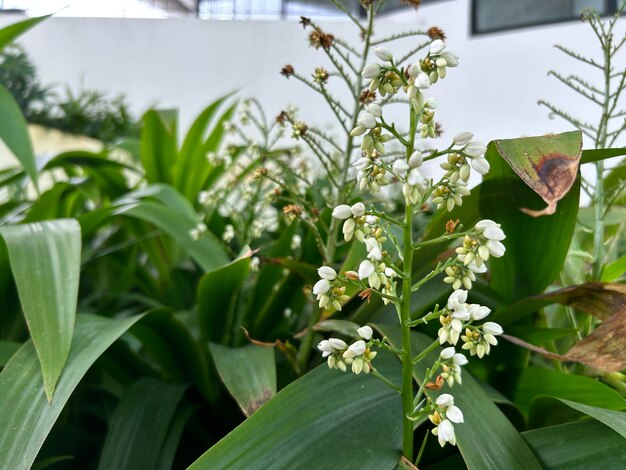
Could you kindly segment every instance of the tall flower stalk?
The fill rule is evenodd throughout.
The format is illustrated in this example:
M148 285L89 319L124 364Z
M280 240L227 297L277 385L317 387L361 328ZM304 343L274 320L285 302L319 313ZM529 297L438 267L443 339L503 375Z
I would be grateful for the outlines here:
M455 348L461 340L461 349L480 358L489 353L502 329L494 322L479 323L491 313L487 307L468 303L468 293L478 274L486 271L485 263L491 257L504 256L504 235L498 223L484 219L467 231L461 224L449 221L445 232L435 239L420 241L414 239L416 215L435 204L440 210L451 211L470 193L467 184L472 169L483 175L490 169L484 154L487 149L468 132L457 135L448 146L442 149L431 148L432 140L438 134L435 119L436 101L425 97L426 90L448 75L448 69L458 66L459 60L442 39L435 39L429 44L427 54L413 64L402 65L387 48L377 47L373 50L379 61L364 65L361 76L369 82L366 91L379 98L368 103L355 121L351 136L361 138L361 156L355 163L359 196L368 202L343 203L333 208L333 219L340 222L345 241L363 243L368 254L354 269L339 273L330 264L319 268L320 279L313 288L320 309L338 309L349 297L346 292L356 290L363 299L376 295L395 306L401 331L401 342L399 350L385 338L376 338L370 325L361 326L351 344L339 338L324 339L318 346L330 368L356 373L370 373L400 393L403 412L403 457L413 463L413 422L427 416L435 426L432 430L441 445L457 443L453 426L463 423L463 413L454 403L454 397L446 392L436 397L426 390L437 391L461 382L461 368L469 360ZM440 275L455 289L444 308L439 307L419 318L412 317L411 296L428 281ZM416 278L413 258L416 251L433 244L446 244L454 240L463 241L451 257L441 262L423 278ZM375 367L376 348L389 351L401 359L402 381L399 385L381 374ZM437 339L426 349L419 351L412 350L411 328L436 320L441 324ZM401 193L404 206L400 217L387 215L375 197L385 188ZM415 394L413 383L414 366L428 358L440 345L448 345L428 368L425 376L419 378L420 387ZM397 103L405 104L407 115L406 131L386 117L385 107ZM421 170L424 162L439 159L443 174L438 180L426 179ZM400 240L394 236L398 229L403 233Z

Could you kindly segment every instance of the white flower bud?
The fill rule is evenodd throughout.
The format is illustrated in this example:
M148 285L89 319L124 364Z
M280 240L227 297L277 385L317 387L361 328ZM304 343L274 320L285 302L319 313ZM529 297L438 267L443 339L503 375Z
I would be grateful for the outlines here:
M420 90L429 88L431 84L431 81L426 73L422 72L420 72L416 78L414 83L416 87Z
M430 98L424 103L425 107L431 109L435 109L438 107L438 103L436 99L434 98Z
M408 72L410 77L415 78L418 76L421 71L421 68L419 63L414 63L409 67Z
M468 362L468 360L463 354L459 353L455 353L453 357L453 363L460 366L466 365Z
M446 393L439 395L436 400L436 402L437 406L445 408L452 406L453 406L454 402L454 397L449 394Z
M354 217L360 217L364 215L365 211L365 205L361 202L356 202L351 208L351 212Z
M335 218L343 220L352 217L351 207L345 204L337 206L333 209L332 216Z
M498 324L494 322L485 322L482 326L483 332L496 336L500 335L504 332L503 331L502 327Z
M430 44L429 53L432 55L436 55L440 54L445 50L446 46L446 44L440 39L436 39Z
M482 142L472 141L465 146L463 150L467 155L474 157L479 157L483 156L486 151L486 147Z
M326 279L321 279L314 285L313 290L313 294L317 295L321 295L324 294L330 290L331 286L330 282Z
M364 279L368 279L375 271L375 267L373 263L369 260L365 260L360 263L358 270L359 278L359 279L364 280Z
M454 67L458 66L459 62L459 57L454 53L450 51L445 51L439 56L445 60L448 67Z
M392 164L392 170L397 174L402 177L406 174L409 169L409 165L405 160L404 158L401 158L397 160Z
M461 304L465 303L467 299L468 291L466 290L455 290L449 297L447 304L447 308L451 310L457 309Z
M344 352L343 357L346 358L353 358L361 355L365 352L366 346L365 342L363 340L359 340L354 343L350 345L348 349Z
M364 126L358 125L350 132L350 136L354 137L359 136L365 133L368 130Z
M442 448L446 442L450 442L453 445L455 445L455 437L454 428L451 422L447 419L445 419L432 432L437 431L438 442Z
M378 217L373 215L368 215L366 218L366 223L369 225L375 225L378 221Z
M342 350L347 349L348 345L343 340L336 338L329 338L329 341L332 346L335 350L341 351Z
M322 357L325 357L334 351L334 349L331 344L329 340L323 340L317 345L318 349L324 353L328 353Z
M487 307L476 304L472 304L469 308L470 315L472 320L477 321L482 320L490 314L491 310Z
M361 74L363 78L369 79L373 79L377 78L381 71L381 67L380 65L376 63L371 63L373 64L366 65Z
M383 47L376 47L374 50L375 55L380 59L387 62L391 62L393 60L393 56L389 50Z
M357 333L364 339L369 341L373 335L373 331L371 327L367 325L366 325L357 329Z
M372 103L367 106L367 108L368 112L376 117L381 117L382 115L382 108L379 104Z
M409 101L413 101L417 96L418 91L415 85L412 84L408 86L407 91L407 97Z
M454 146L455 145L460 146L464 146L468 144L471 140L473 138L473 134L470 132L464 132L457 134L453 139Z
M376 120L375 116L367 112L366 112L362 114L361 115L358 120L358 125L362 126L368 129L372 129L372 128L376 127Z
M410 168L416 168L420 167L423 163L423 154L420 152L416 150L410 156L408 164Z
M493 240L488 240L486 244L486 246L488 249L490 255L496 258L502 257L505 253L506 249L504 245L499 241Z
M483 157L476 157L471 160L471 165L479 174L484 175L488 173L490 169L490 165L488 161Z
M489 226L491 227L486 227L483 232L483 236L489 240L493 240L500 241L505 239L506 237L503 231L500 227L494 226Z
M453 405L446 409L445 413L447 418L451 421L455 423L463 423L464 421L463 415L460 409L456 406Z
M323 279L325 279L329 281L334 281L332 280L336 279L337 275L336 271L332 268L328 266L323 266L319 268L318 269L318 275Z
M499 227L500 225L493 221L489 219L484 219L476 223L475 227L477 230L482 232L485 228L492 226L496 226Z
M440 354L441 359L446 360L447 360L453 357L455 353L455 348L453 347L450 347L443 349Z

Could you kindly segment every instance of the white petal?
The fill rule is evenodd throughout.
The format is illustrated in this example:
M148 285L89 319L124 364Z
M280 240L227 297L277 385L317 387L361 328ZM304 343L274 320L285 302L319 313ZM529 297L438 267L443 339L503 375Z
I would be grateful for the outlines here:
M350 206L349 206L345 204L337 206L333 210L332 215L334 218L341 219L347 219L353 216L352 215L352 214Z
M360 217L364 215L365 211L365 205L361 202L356 202L351 208L351 212L354 217Z
M329 341L334 349L337 350L342 350L347 349L348 345L343 340L336 338L329 338L328 342Z
M475 227L477 230L482 232L485 228L492 226L498 226L499 228L499 224L489 219L483 219L476 224Z
M449 297L447 304L447 306L450 310L454 310L462 304L466 302L468 293L468 291L464 290L455 290Z
M445 393L440 395L439 395L436 400L436 404L441 407L447 407L445 408L452 406L454 403L454 397L449 394Z
M446 409L445 413L447 418L454 423L463 423L464 421L463 414L459 408L453 405Z
M380 73L381 72L381 68L379 64L374 63L368 65L364 68L362 72L362 76L367 79L373 79L377 77Z
M488 240L490 241L487 241L486 245L489 250L490 255L497 258L503 256L505 253L506 248L505 247L501 242L493 240Z
M455 354L455 348L453 347L449 347L444 349L443 349L440 354L440 357L445 360L452 358Z
M365 342L363 340L359 340L349 346L348 350L353 352L355 356L359 356L365 352L366 346Z
M485 322L482 326L483 331L486 333L496 336L500 335L504 332L503 331L502 327L498 324L494 322Z
M464 152L468 155L474 157L479 157L483 156L486 151L486 147L482 142L472 141L463 148Z
M435 39L430 45L429 51L431 55L436 55L440 54L445 50L446 46L446 44L440 39Z
M367 325L357 328L357 332L360 336L366 340L370 340L373 334L373 331L371 327Z
M362 280L369 278L375 271L375 267L373 263L369 260L365 260L360 263L358 270L359 278Z
M470 132L464 132L457 134L453 139L453 143L458 146L464 146L470 142L474 135Z
M327 352L332 352L334 349L331 344L329 340L323 340L317 346L320 351Z
M318 269L318 275L323 279L325 279L329 281L336 279L337 275L336 271L332 268L328 266L323 266L319 268Z
M453 362L455 365L462 366L467 364L468 360L465 355L464 355L460 353L456 353L453 357Z
M371 114L366 112L361 115L358 120L358 124L368 129L373 129L376 125L376 120L375 116Z
M490 165L488 161L483 157L476 157L472 159L471 164L472 168L480 174L482 175L486 175L489 171L490 169Z
M378 58L384 61L390 61L394 58L393 57L390 51L387 49L383 47L375 47L374 52Z
M314 285L313 290L313 294L318 295L324 294L330 290L331 286L329 280L325 279L321 279Z
M438 429L438 437L444 441L450 442L455 439L454 428L451 422L447 418L439 424Z
M486 239L500 241L505 239L507 237L506 236L501 228L492 226L493 227L488 227L482 232Z

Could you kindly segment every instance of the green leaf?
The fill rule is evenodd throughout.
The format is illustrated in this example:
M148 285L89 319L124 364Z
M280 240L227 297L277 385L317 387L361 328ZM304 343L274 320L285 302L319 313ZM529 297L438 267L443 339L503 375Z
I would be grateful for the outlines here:
M469 468L492 469L497 470L511 468L542 469L535 457L521 436L512 424L493 402L476 380L464 370L462 385L456 383L451 392L454 396L456 405L461 409L464 415L464 423L454 427L457 438L457 445L465 461ZM426 368L437 360L440 351L436 350L420 362L415 365L413 374L416 381L421 384L426 374ZM401 346L401 331L399 327L388 325L376 325L377 329L396 347ZM411 342L413 354L424 350L433 343L432 339L423 334L413 331L411 335ZM432 392L426 392L432 397L437 396Z
M146 180L150 183L172 183L173 179L173 168L178 156L175 119L168 115L168 110L150 110L143 117L143 128L141 142L141 161L145 172Z
M531 410L531 403L534 398L541 395L548 395L578 402L593 406L600 406L604 408L617 410L626 408L626 400L617 392L607 385L588 377L572 374L567 374L548 369L531 367L522 370L517 379L512 398L522 412L527 413Z
M71 344L75 318L80 270L81 240L80 227L74 219L61 219L57 220L21 225L0 227L0 233L6 242L10 261L21 303L41 365L44 386L48 400L52 402L55 386L67 359Z
M224 122L230 119L235 109L235 105L231 106L220 116L214 117L222 105L233 94L230 93L210 104L195 120L187 134L180 150L180 157L176 165L174 179L175 185L187 198L191 202L195 203L199 192L203 187L212 169L206 158L208 152L216 148L222 136ZM208 138L204 138L210 124L212 129ZM212 148L208 150L207 143Z
M323 364L287 386L261 408L192 464L190 470L229 468L272 469L293 468L370 468L380 470L395 469L401 454L401 405L399 395L386 385L370 376L349 374L330 369ZM380 352L376 359L376 368L395 383L400 382L400 371L396 358Z
M491 287L507 301L515 301L543 291L559 274L566 258L576 223L579 202L580 178L576 179L565 197L559 201L554 214L534 218L522 209L538 210L546 206L542 199L516 175L499 153L494 143L490 143L487 152L487 158L491 165L491 170L481 185L480 196L481 217L491 219L501 224L507 237L503 242L506 248L506 254L501 258L490 260Z
M213 271L206 273L199 282L197 291L198 307L197 305L200 329L204 340L212 342L227 343L232 334L233 324L237 295L248 274L250 266L250 257L243 257Z
M231 348L210 342L209 346L219 374L225 386L236 401L246 416L251 415L276 394L276 369L274 347L250 345L238 348Z
M595 162L615 157L620 156L626 155L626 148L610 148L606 149L591 149L583 150L581 158L581 164Z
M63 409L71 394L87 371L101 354L134 323L138 320L140 316L117 320L87 314L77 315L72 345L65 369L58 383L54 400L49 404L40 385L41 379L36 351L31 341L25 343L11 359L0 375L0 468L18 470L30 468L46 438Z
M10 359L21 346L22 344L18 342L8 341L0 341L0 368L2 368L7 364Z
M144 378L136 382L126 390L120 402L113 415L102 451L98 467L99 470L136 469L143 469L148 470L157 468L162 447L166 439L177 408L184 394L186 386L180 385L169 385L150 378Z
M33 147L28 131L27 123L16 101L7 89L0 83L0 138L12 153L19 161L35 185L38 186L38 174Z
M615 411L583 404L563 399L558 399L563 403L580 412L596 419L612 429L626 439L626 413L621 411Z
M522 435L536 455L544 469L552 470L624 469L624 439L607 427L602 424L592 420L588 420L545 427L524 432Z
M185 249L200 265L207 272L228 263L228 257L218 240L210 233L205 233L198 239L194 241L189 232L198 225L199 221L190 217L185 214L157 202L143 200L114 209L114 213L133 217L152 224L170 236Z
M602 281L607 282L615 281L621 277L626 273L626 254L620 258L608 264L603 268L601 278Z
M12 24L1 29L0 30L0 51L18 37L50 16L44 16L31 18L18 22Z

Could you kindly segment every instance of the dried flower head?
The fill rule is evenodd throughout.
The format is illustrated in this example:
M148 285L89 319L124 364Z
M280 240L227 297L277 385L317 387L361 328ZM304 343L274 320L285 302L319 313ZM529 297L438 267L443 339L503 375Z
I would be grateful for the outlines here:
M301 16L300 19L299 23L304 27L302 28L306 28L306 27L311 25L311 19L307 17Z
M267 176L268 172L268 169L265 167L260 167L255 170L253 177L255 179L259 179L264 177Z
M454 221L450 219L446 224L445 227L446 233L451 234L455 232L458 225L460 221L461 220L457 219Z
M325 49L329 49L333 43L334 37L333 35L324 33L316 30L312 32L309 36L309 41L310 45L316 49L318 49L321 47Z
M367 104L371 103L375 101L377 96L375 91L371 91L367 89L361 93L359 99L362 104Z
M443 129L442 125L438 122L435 123L435 128L434 133L436 137L441 137L443 133Z
M439 39L441 40L445 40L446 38L444 31L439 28L435 26L433 26L427 30L427 34L430 39L433 40Z
M315 69L313 76L314 81L319 84L322 84L327 82L329 77L329 72L325 69L323 67L319 67Z
M293 129L292 136L293 138L298 139L306 134L308 130L308 126L303 122L302 121L298 121L293 124L292 131Z
M416 9L420 6L421 2L421 0L401 0L401 3L405 5L413 7L415 9Z
M358 295L361 300L367 300L368 304L369 302L372 294L372 290L371 288L367 288L359 293Z
M291 205L287 205L282 208L283 212L284 215L291 218L295 218L300 216L301 214L302 216L302 210L300 206L293 204L289 204Z
M287 78L294 74L294 69L292 65L287 64L282 68L280 74Z
M288 116L286 112L285 111L281 111L275 118L276 122L282 126L284 126L285 122L288 120Z

